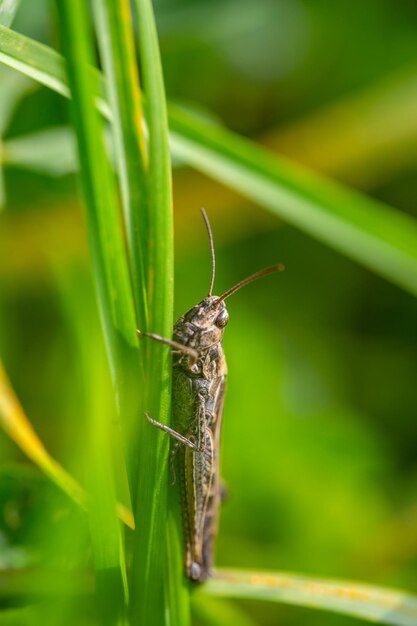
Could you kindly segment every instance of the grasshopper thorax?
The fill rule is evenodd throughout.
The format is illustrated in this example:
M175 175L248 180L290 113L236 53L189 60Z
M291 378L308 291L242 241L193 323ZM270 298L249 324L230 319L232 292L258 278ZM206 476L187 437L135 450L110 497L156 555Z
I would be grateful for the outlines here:
M176 323L174 329L174 338L188 347L196 349L201 352L222 341L225 326L228 324L229 316L224 301L219 301L219 297L215 296L208 296L183 315Z

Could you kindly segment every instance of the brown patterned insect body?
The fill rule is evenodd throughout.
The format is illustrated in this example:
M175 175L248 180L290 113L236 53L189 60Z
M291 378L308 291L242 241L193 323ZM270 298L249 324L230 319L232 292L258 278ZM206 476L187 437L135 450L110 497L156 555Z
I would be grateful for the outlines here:
M213 239L207 215L201 210L209 233L212 262L212 275L208 296L178 319L174 327L173 339L167 339L151 333L139 333L173 347L173 382L172 393L173 429L147 416L148 420L154 425L168 433L176 440L170 453L177 458L177 466L180 478L184 532L186 574L192 581L203 582L209 575L213 560L214 542L217 531L220 500L219 462L220 436L227 370L222 344L224 329L229 319L224 300L242 287L266 274L284 269L282 265L276 265L256 273L243 280L220 296L212 296L215 270Z
M217 297L208 297L179 319L174 328L174 341L197 350L199 357L195 360L192 356L182 353L174 354L173 379L173 414L174 428L195 445L194 449L183 445L178 452L182 502L184 523L186 572L191 579L201 581L207 579L213 560L213 544L217 529L220 500L219 467L220 434L227 370L222 344L224 328L228 320L228 315L224 301L216 308Z

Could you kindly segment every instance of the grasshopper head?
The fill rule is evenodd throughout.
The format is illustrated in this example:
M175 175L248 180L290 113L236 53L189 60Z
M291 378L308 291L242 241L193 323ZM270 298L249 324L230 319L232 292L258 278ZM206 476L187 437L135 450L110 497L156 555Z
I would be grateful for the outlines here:
M212 296L215 274L215 259L213 238L209 221L203 208L202 213L207 229L209 237L212 265L210 288L207 296L178 320L174 328L174 337L176 341L199 352L203 351L221 342L229 317L224 300L246 285L272 272L281 271L285 268L281 265L276 265L262 270L242 280L229 289L220 296Z
M184 316L184 320L192 324L201 329L207 329L214 325L218 328L223 329L227 324L229 317L224 301L219 301L219 297L215 296L208 296L187 312Z
M175 329L175 334L189 345L199 350L203 350L221 341L225 327L228 323L229 317L225 303L215 296L208 296L203 300L187 312L177 323Z

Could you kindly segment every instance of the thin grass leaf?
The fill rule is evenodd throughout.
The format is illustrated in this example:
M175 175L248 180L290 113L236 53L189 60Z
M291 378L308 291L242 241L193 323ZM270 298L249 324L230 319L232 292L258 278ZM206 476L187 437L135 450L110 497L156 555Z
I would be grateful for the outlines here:
M148 326L151 331L166 337L171 337L173 321L173 232L171 170L166 102L158 40L151 0L137 0L134 4L136 10L138 26L138 48L140 55L143 80L143 89L146 96L146 115L148 131L148 150L147 193L149 216ZM169 443L166 438L145 424L142 433L137 504L140 508L141 524L136 541L132 571L132 598L131 617L134 624L144 623L151 613L156 623L186 626L189 622L189 604L183 580L183 574L176 569L178 558L182 559L182 550L178 542L170 545L171 558L167 559L166 546L167 526L167 463ZM147 405L150 413L163 423L169 422L171 394L171 352L155 342L149 342ZM168 523L178 528L179 520L169 516ZM169 538L175 530L168 531Z
M21 0L0 0L0 24L6 27L10 27L13 22L19 7L21 3Z
M128 0L94 0L93 5L96 21L96 28L101 56L108 88L108 96L112 111L112 129L116 154L115 161L120 180L121 196L127 230L130 261L138 322L142 329L147 328L147 296L146 292L148 264L148 223L146 171L148 159L144 131L141 97L132 26L132 17Z
M168 516L166 522L166 561L168 565L166 573L167 600L170 616L170 625L175 626L188 626L191 622L189 581L184 574L184 543L182 518L178 490L171 488L168 493Z
M113 381L115 386L119 410L126 433L130 432L131 424L136 420L137 378L139 367L135 312L121 224L116 197L116 187L104 142L104 126L94 107L95 87L90 67L92 55L84 8L79 14L75 5L59 1L58 6L62 11L62 36L67 49L69 80L73 94L73 110L86 206L88 231L101 317ZM72 46L71 36L77 39L77 46Z
M90 284L83 281L78 272L64 271L60 267L54 266L67 324L73 335L72 343L77 357L77 368L81 374L82 388L82 398L80 409L84 414L86 426L84 458L86 482L89 496L88 510L99 600L100 621L104 624L119 624L119 620L124 619L128 602L128 591L123 532L114 514L116 498L116 479L120 486L126 485L124 459L120 468L114 457L120 450L121 434L120 423L115 419L116 409L106 359L103 339L96 323L96 312L90 290ZM119 564L121 578L116 565ZM125 497L129 497L125 488Z
M69 85L71 89L74 124L77 135L82 179L86 203L89 236L102 322L120 415L126 432L130 431L136 411L132 399L134 373L139 371L137 357L134 307L116 197L116 191L112 172L105 148L103 123L96 112L89 67L93 59L93 44L86 4L81 0L58 0L59 22L62 40L66 54ZM99 452L95 453L93 448L93 483L100 470L106 471L110 496L100 485L94 492L96 499L91 518L97 590L101 618L104 623L115 624L124 613L126 572L120 530L115 517L111 516L112 489L111 472L99 463ZM98 439L105 446L104 455L108 452L107 430L96 423Z
M62 126L55 126L4 140L1 157L3 166L37 173L53 177L58 177L70 175L79 171L79 165L75 135L70 127ZM116 155L113 155L111 138L108 138L109 156L114 164ZM181 165L178 161L173 167Z
M214 578L206 584L203 591L211 595L234 598L265 600L330 611L392 626L414 626L417 622L417 597L402 591L348 581L322 579L279 572L253 572L223 569L217 571Z
M0 38L1 44L0 59L5 65L14 69L44 85L66 97L70 97L70 92L66 72L66 66L65 59L58 53L47 46L18 33L0 24Z
M73 109L78 141L82 177L86 199L87 214L89 219L89 232L93 257L96 267L99 295L102 305L102 314L105 319L110 311L110 320L106 320L107 341L117 331L130 346L136 346L135 319L129 276L124 249L121 224L119 219L116 198L116 190L104 143L104 131L103 126L94 110L89 71L86 62L92 60L92 54L89 49L86 28L85 11L81 8L82 4L76 1L80 8L80 14L74 9L65 9L69 4L62 0L57 3L62 10L63 39L66 44L69 80L73 97ZM81 31L77 38L78 46L72 46L68 40L75 29L80 27Z
M99 602L99 611L101 624L116 625L125 616L128 603L128 594L124 542L121 527L114 513L116 500L114 472L112 462L112 448L114 443L112 421L114 415L111 410L113 404L105 385L107 371L103 372L104 359L97 359L96 355L101 352L95 345L93 351L91 337L89 341L84 341L84 377L87 384L87 412L89 423L88 448L87 453L88 463L87 482L90 499L88 510L97 587Z
M310 235L358 262L413 294L417 295L417 226L415 220L388 206L326 179L271 153L251 142L223 129L216 129L172 107L169 114L173 154L208 175L231 187ZM0 61L24 73L63 94L68 96L62 60L54 51L0 26ZM105 113L106 107L100 82L96 77L97 106Z
M414 219L385 205L312 172L290 161L271 153L251 142L228 131L192 118L181 111L171 107L171 131L173 151L192 166L244 195L296 227L411 292L417 296L417 224Z

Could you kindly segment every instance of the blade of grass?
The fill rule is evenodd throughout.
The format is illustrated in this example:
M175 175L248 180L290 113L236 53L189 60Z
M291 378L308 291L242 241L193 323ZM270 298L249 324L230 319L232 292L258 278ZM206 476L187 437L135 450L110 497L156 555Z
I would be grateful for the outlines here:
M132 570L132 601L131 612L132 624L143 624L151 613L155 623L186 626L189 622L189 601L183 579L182 567L178 570L178 561L182 562L182 551L180 542L173 541L167 546L166 537L173 539L176 532L181 525L178 515L167 515L167 459L169 443L165 437L151 428L143 428L137 504L140 509L140 525L136 540ZM157 34L151 0L136 0L134 4L138 25L138 49L140 54L144 92L146 96L146 116L148 128L148 190L147 194L149 211L149 273L148 277L149 329L163 336L171 337L173 321L173 232L171 171L166 100ZM156 342L149 342L149 382L147 400L150 413L164 423L169 423L171 392L171 352ZM169 559L166 551L169 546Z
M196 590L194 603L204 611L211 597L258 600L328 611L391 626L415 626L417 611L417 596L400 590L366 584L361 582L318 578L281 572L266 572L220 569L215 572L215 577ZM35 572L35 577L33 570L19 570L11 577L9 571L0 572L0 588L1 596L22 596L30 590L41 597L57 594L90 594L92 590L91 580L88 572L60 572L60 576L52 575L50 571L40 570ZM215 601L212 612L208 609L208 622L211 614L215 620L217 604ZM233 623L232 617L227 623ZM233 610L231 606L230 616Z
M381 203L312 172L290 161L272 154L259 146L231 132L192 118L179 110L171 107L172 150L191 165L268 209L286 221L414 294L417 295L417 224L414 219Z
M71 128L64 126L54 126L37 131L12 137L4 141L0 158L4 167L14 168L56 177L70 175L79 171L79 166L77 154L76 138ZM110 157L113 163L116 157L111 150L112 146L109 138ZM179 166L179 161L172 167Z
M8 378L2 362L0 360L0 425L7 434L33 463L39 467L53 482L77 504L83 508L87 508L88 500L87 493L77 482L49 453L35 431L16 395ZM130 528L134 528L134 521L132 513L122 503L117 503L116 507L119 518Z
M214 578L207 583L202 592L217 596L239 598L265 600L325 610L393 626L414 626L417 621L417 596L397 590L373 586L349 581L329 580L291 574L284 572L255 572L223 569L217 571Z
M388 206L317 175L287 160L276 156L249 141L223 129L216 129L172 107L169 114L173 154L203 172L236 190L302 230L415 295L417 294L417 226L415 220ZM61 93L68 96L61 58L52 50L0 26L0 61L26 74ZM100 81L94 77L99 110L107 112Z
M135 312L121 224L116 197L116 187L104 142L104 129L103 124L94 107L94 85L91 81L90 65L92 60L91 43L87 26L85 9L75 10L83 3L70 3L60 0L57 5L61 13L62 38L67 52L68 78L72 94L74 124L77 136L79 157L86 209L89 240L102 324L122 425L127 433L136 420L137 394L137 378L139 367ZM77 41L77 46L72 45L72 40Z
M114 440L112 422L115 416L111 409L116 409L110 394L103 358L97 358L101 351L86 335L85 328L81 331L84 336L84 368L84 378L87 385L87 418L89 423L88 446L86 453L88 492L90 496L90 505L88 509L95 569L96 573L96 584L99 600L99 614L103 625L115 625L125 618L128 602L127 575L122 530L115 514L115 505L116 499L114 469L112 465L112 447Z
M121 435L120 422L115 419L116 409L106 359L103 339L97 323L97 314L90 284L79 272L62 268L52 257L52 265L57 281L67 325L73 335L71 343L74 348L82 389L79 409L85 416L82 421L86 424L85 442L84 459L86 481L89 497L88 511L96 574L97 588L100 594L99 612L102 624L119 624L119 619L124 620L128 601L124 540L120 526L115 515L116 493L116 479L127 500L129 498L124 463L120 466L116 458L120 448ZM121 578L117 569L117 562L120 566Z
M107 81L109 100L112 112L112 129L116 154L115 160L120 180L122 202L127 230L130 261L138 322L141 329L147 328L147 296L146 292L148 259L148 224L146 171L147 167L147 153L145 140L140 86L135 51L131 12L128 0L94 0L93 5L100 52Z
M59 27L67 61L68 81L71 89L74 126L77 134L82 181L85 195L89 236L101 317L120 415L126 432L130 432L136 412L132 395L134 377L139 371L137 356L134 307L121 227L116 199L116 189L104 142L104 129L95 107L89 68L93 60L93 43L87 6L82 0L58 0ZM92 479L98 487L95 491L96 503L91 520L99 613L104 623L116 624L119 617L124 614L126 573L119 526L111 514L111 473L106 471L110 496L106 495L106 485L100 485L98 476L100 454L97 450L93 472L98 479ZM106 445L106 429L96 423L98 438Z

